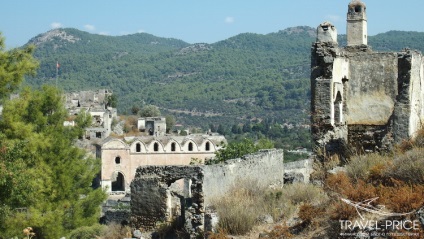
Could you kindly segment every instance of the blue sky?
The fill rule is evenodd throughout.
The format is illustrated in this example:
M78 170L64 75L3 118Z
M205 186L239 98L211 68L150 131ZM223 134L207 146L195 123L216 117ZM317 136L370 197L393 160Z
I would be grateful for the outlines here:
M74 0L3 0L0 6L0 31L6 39L7 48L21 46L31 38L39 34L58 27L72 27L92 33L110 35L120 35L146 32L161 37L170 37L180 39L190 43L197 43L201 42L212 43L246 32L265 34L282 30L288 27L299 26L308 26L315 27L327 20L333 23L337 28L339 33L345 33L345 20L349 0L204 0ZM386 0L364 0L367 6L369 35L373 35L391 30L424 31L423 15L424 5L424 0L408 0L404 1Z

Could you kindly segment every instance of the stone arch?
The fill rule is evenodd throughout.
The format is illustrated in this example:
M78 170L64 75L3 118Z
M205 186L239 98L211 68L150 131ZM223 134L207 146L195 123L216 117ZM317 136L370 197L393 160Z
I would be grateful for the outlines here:
M205 141L205 151L210 151L211 149L211 144L208 140L206 143Z
M111 191L125 191L125 177L123 173L118 171L116 171L112 174L111 187Z
M156 140L154 140L150 143L149 147L149 151L152 152L164 152L164 147L162 143Z
M335 124L341 124L343 120L343 103L342 96L340 92L341 91L337 91L336 96L334 102L334 120Z
M181 151L181 147L180 142L179 144L176 140L172 139L167 143L165 148L167 152L179 152Z
M190 152L194 152L199 151L199 148L197 144L192 140L188 140L184 145L184 150Z
M140 153L146 152L146 146L143 142L136 140L138 141L133 142L131 145L131 152Z

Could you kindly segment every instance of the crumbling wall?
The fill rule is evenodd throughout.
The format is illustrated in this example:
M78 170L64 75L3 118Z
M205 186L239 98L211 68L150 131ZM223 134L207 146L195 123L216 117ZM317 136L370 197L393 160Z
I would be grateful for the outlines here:
M182 224L187 231L194 234L203 230L204 218L203 168L195 166L144 166L138 168L135 178L131 184L131 223L134 228L141 228L145 230L152 230L157 227L157 223L170 222ZM171 189L172 184L182 179L188 182L185 186L189 192L184 196Z
M232 186L236 186L239 181L243 179L247 179L257 181L259 185L267 186L276 182L282 182L283 178L283 150L267 150L239 159L231 160L224 164L214 165L170 166L143 166L138 168L134 179L131 184L131 223L134 228L140 228L144 230L154 230L160 222L173 222L177 227L181 227L193 237L197 234L202 234L205 227L205 209L207 205L213 197L217 197L224 196Z
M345 157L350 148L355 148L360 151L379 151L391 149L393 144L412 137L421 128L424 121L424 73L423 58L420 52L407 50L399 53L383 53L373 52L370 47L364 45L352 46L341 48L334 42L322 42L318 39L312 46L311 67L311 124L312 138L314 142L315 150L323 150L328 154L336 154Z
M346 120L351 125L384 125L388 124L390 118L393 113L395 101L398 89L397 84L398 67L397 60L397 54L393 53L354 52L354 53L347 52L350 63L350 74L348 83L349 87L346 93L347 103Z
M244 180L248 180L251 182L255 182L259 186L265 187L271 184L283 182L284 171L283 156L283 150L265 150L255 154L249 155L242 159L235 159L228 161L224 164L210 165L203 166L205 176L204 181L205 203L208 205L211 199L222 197L233 187Z

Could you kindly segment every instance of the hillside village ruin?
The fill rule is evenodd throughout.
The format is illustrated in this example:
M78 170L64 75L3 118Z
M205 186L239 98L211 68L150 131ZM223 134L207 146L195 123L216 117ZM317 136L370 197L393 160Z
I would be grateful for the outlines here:
M101 161L101 171L97 182L110 196L103 208L103 222L120 222L131 223L132 228L141 228L145 230L154 230L158 222L167 222L175 220L194 238L199 234L212 230L218 219L211 204L213 198L224 196L233 186L246 179L256 182L263 187L275 184L283 185L286 172L294 172L307 182L312 169L312 159L283 165L284 150L266 150L221 164L211 165L203 165L227 142L224 136L210 133L181 136L167 134L165 118L161 117L138 118L137 125L140 135L128 137L113 135L112 123L117 117L117 110L109 105L107 99L114 93L110 90L102 89L97 91L87 91L67 93L64 100L71 119L64 122L64 126L75 126L71 116L86 112L92 116L92 125L87 128L83 138L92 144L91 150ZM315 150L323 150L331 154L343 155L346 148L354 148L362 152L369 152L389 150L394 144L413 137L422 126L424 121L424 58L422 53L408 49L398 52L374 52L368 44L366 5L359 0L353 0L348 4L347 23L347 46L339 46L337 38L337 29L330 22L324 22L317 27L317 38L311 49L311 129ZM126 205L125 209L119 208L121 204ZM194 161L200 164L191 165Z
M284 182L285 167L308 179L312 169L312 161L308 160L289 165L283 165L283 150L264 151L241 159L235 159L222 165L203 165L205 161L213 157L215 153L226 141L223 135L210 134L179 136L166 134L165 117L138 118L137 129L144 133L139 136L123 137L111 137L113 118L117 117L116 110L105 104L107 97L113 92L106 90L94 92L69 93L66 98L70 114L77 114L83 108L93 116L93 126L87 129L85 137L96 141L96 155L101 158L100 186L111 195L104 207L104 222L114 221L130 223L135 228L153 230L157 222L177 220L192 236L212 229L218 218L210 208L211 198L224 196L230 187L242 179L255 180L265 186ZM311 65L311 131L316 149L323 149L331 154L343 154L348 147L363 151L378 151L390 149L394 144L412 137L420 128L424 119L424 59L421 53L407 49L400 52L374 52L368 44L366 5L358 0L352 0L348 6L347 21L347 46L339 46L337 39L337 30L330 22L324 22L318 26L316 42L312 44ZM130 211L116 209L117 204L123 204L131 207ZM189 165L194 159L199 160L200 165Z

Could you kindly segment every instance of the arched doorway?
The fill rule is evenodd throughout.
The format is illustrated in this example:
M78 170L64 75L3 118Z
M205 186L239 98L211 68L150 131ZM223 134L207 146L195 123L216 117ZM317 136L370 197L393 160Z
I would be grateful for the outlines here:
M119 172L115 172L113 176L112 187L112 191L125 191L125 179L123 174Z

